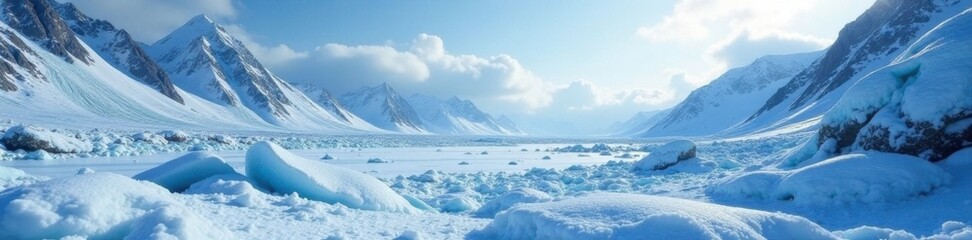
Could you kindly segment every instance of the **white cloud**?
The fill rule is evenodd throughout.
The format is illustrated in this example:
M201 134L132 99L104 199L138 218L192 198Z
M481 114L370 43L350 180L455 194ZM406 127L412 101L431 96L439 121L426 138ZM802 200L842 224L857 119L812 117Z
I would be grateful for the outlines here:
M760 33L770 31L778 31L782 28L789 25L799 14L812 9L818 0L789 1L767 0L681 0L675 6L671 15L664 17L662 21L650 26L639 27L636 31L638 35L655 42L684 41L702 40L715 35L718 30L729 29L733 32L740 30L746 30Z
M307 58L309 53L296 51L287 45L283 44L279 44L275 46L265 46L257 42L252 35L248 32L240 25L232 24L228 25L223 25L223 28L229 32L234 37L244 44L250 52L266 66L271 68L275 68L284 66L290 62L296 60Z
M729 67L737 67L749 64L757 58L771 54L780 54L800 52L808 52L822 49L832 43L832 41L811 36L788 33L772 33L759 36L755 36L747 32L742 32L736 36L717 43L710 48L709 55L716 60L724 63Z
M205 14L211 18L220 18L227 19L236 17L237 13L236 8L231 0L167 0L163 1L151 0L65 0L73 3L86 14L94 18L110 20L114 25L127 31L137 40L150 44L166 35L183 24L194 15Z
M470 99L489 109L502 109L510 111L536 109L550 104L553 85L537 76L523 66L513 57L506 55L483 57L472 55L454 55L447 51L441 38L437 36L420 33L406 50L400 50L388 45L370 45L350 46L332 43L323 46L314 51L306 61L298 61L290 66L280 68L277 72L291 81L315 84L326 87L337 93L346 92L364 86L372 86L387 82L403 93L421 93L444 97L458 96Z

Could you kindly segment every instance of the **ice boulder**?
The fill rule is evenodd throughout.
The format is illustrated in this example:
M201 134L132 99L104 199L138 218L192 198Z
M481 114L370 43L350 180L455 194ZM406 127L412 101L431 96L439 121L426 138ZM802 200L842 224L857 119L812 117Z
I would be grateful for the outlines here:
M21 149L27 151L33 151L42 150L51 153L77 153L90 152L93 147L91 144L76 138L65 135L58 132L50 131L39 127L22 125L19 125L8 128L5 132L0 141L7 149L12 150Z
M143 142L158 145L163 145L168 143L168 141L162 136L147 132L143 132L132 135L132 139L137 142Z
M367 163L390 163L390 161L379 158L371 158L367 160Z
M696 158L696 146L694 142L687 140L677 140L668 143L656 149L639 161L634 163L633 170L644 170L648 171L659 170L664 170L677 165L682 165L679 170L693 172L702 172L706 170L710 170L711 166L705 165L713 165Z
M192 184L215 175L236 173L234 169L220 157L209 152L192 152L135 175L133 178L140 180L145 180L153 182L168 189L173 192L181 192L187 189Z
M471 239L669 239L837 239L830 232L802 217L780 213L767 212L674 198L644 195L611 193L598 193L559 201L518 205L496 215L495 219L484 228L472 232L466 236Z
M185 142L189 140L190 138L189 134L183 131L175 130L165 130L167 131L163 131L159 132L159 136L160 135L166 140L170 142Z
M371 176L352 170L319 161L314 161L300 157L271 142L263 141L255 144L247 151L245 167L246 175L262 186L269 188L269 190L280 193L290 193L295 192L306 198L334 204L339 203L352 208L396 212L412 212L416 211L407 200L390 189L386 184Z
M444 194L439 196L438 196L430 201L430 205L437 208L443 212L449 212L453 213L464 212L472 211L481 207L481 204L476 200L469 196L461 194Z
M474 216L484 218L493 218L497 213L508 209L516 205L527 203L547 202L553 199L548 194L535 189L527 188L519 188L507 192L488 202L478 209L474 214Z
M124 176L110 173L93 173L54 179L25 186L8 189L0 193L0 239L55 239L72 235L90 238L111 239L121 239L126 235L133 221L154 210L171 205L175 202L167 190L149 182L140 182Z

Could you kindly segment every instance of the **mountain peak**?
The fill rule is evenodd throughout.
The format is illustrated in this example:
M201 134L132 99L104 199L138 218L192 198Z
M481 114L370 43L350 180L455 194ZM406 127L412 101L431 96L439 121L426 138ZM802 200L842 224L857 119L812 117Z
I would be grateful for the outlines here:
M184 44L202 36L217 34L223 31L220 25L214 22L204 14L201 14L194 17L162 39L153 44L154 45L173 43Z
M195 16L188 21L186 25L194 25L201 24L214 26L215 24L209 17L204 14L200 14Z

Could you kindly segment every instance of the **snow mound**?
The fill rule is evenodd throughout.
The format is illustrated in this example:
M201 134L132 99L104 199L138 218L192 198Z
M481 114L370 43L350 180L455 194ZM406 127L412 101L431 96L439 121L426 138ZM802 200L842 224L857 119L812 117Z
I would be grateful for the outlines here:
M156 167L149 169L134 176L134 179L151 181L168 189L173 192L180 192L186 190L192 184L215 175L236 173L234 169L220 157L214 154L207 152L190 152L190 153L164 163Z
M379 158L371 158L367 160L367 163L391 163L391 161L386 160Z
M896 240L931 239L972 239L972 226L961 222L952 221L948 221L942 224L941 228L937 229L933 235L919 238L913 234L906 231L868 226L859 227L842 231L835 231L834 234L841 238L851 240L889 239Z
M480 208L481 204L477 201L469 196L464 195L460 194L444 194L439 196L438 196L430 201L430 205L438 209L443 212L455 213L472 211L476 209Z
M766 212L666 197L633 194L599 193L560 201L519 205L496 215L495 220L483 229L472 232L467 236L472 239L721 239L791 239L795 237L806 239L837 239L831 233L803 217L779 213Z
M33 151L42 150L51 153L77 153L90 152L94 146L77 138L67 136L60 133L51 131L35 126L18 125L6 129L4 134L0 141L4 145L6 149L13 150L21 149L27 151Z
M856 202L862 202L866 203L902 200L926 194L948 183L950 178L949 174L939 167L925 160L912 156L891 153L869 152L862 154L849 154L833 158L796 170L781 180L777 189L777 196L782 199L793 199L793 202L815 204L839 202L843 203Z
M235 238L234 234L226 229L214 227L211 223L202 219L192 212L185 209L173 207L163 207L146 214L133 222L131 228L131 232L123 239L231 239Z
M396 212L412 212L416 211L407 200L390 189L386 184L371 176L351 170L322 162L305 159L294 154L273 143L266 141L255 143L247 152L245 165L246 175L262 186L266 186L272 191L280 193L287 193L296 192L306 198L334 204L339 203L352 208Z
M799 169L784 171L758 171L746 173L731 178L708 189L709 194L734 198L777 199L791 201L803 205L822 205L844 203L866 203L899 201L927 194L949 183L951 176L940 167L923 159L912 156L891 153L873 152L862 152L849 154L828 159Z
M0 166L0 190L1 190L18 186L30 184L40 181L47 180L42 177L39 177L28 174L23 171L18 169Z
M634 163L633 170L655 171L660 170L670 170L678 172L707 172L712 171L717 164L713 162L703 160L696 157L696 144L688 140L677 140L668 143L654 150L647 156Z
M250 181L253 181L245 176L236 173L215 175L194 183L186 189L183 193L188 194L213 194L236 195L240 195L249 193L253 194L259 192L258 188Z
M486 203L475 212L473 216L485 218L492 218L499 212L503 211L520 204L528 203L547 202L553 199L548 194L535 189L527 188L519 188L507 192L492 200Z
M167 190L151 183L137 181L127 177L110 173L93 173L49 180L31 185L8 189L0 193L0 233L0 239L27 239L58 238L71 235L83 236L93 238L120 239L127 234L127 224L149 212L172 204L173 200Z

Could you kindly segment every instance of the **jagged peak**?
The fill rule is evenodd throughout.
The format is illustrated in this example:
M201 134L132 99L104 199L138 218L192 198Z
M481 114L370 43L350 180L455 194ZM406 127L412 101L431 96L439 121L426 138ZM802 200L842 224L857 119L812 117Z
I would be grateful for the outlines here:
M190 19L184 24L170 33L165 37L153 44L154 45L159 45L177 43L185 43L193 41L197 38L209 35L225 32L222 27L204 14L200 14ZM219 34L222 35L229 35L227 34Z

